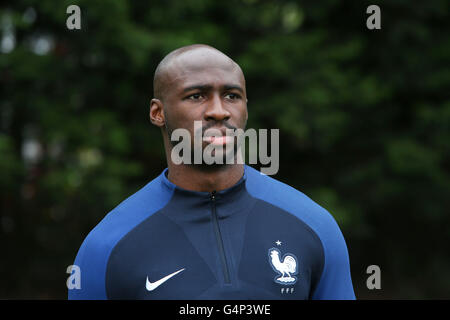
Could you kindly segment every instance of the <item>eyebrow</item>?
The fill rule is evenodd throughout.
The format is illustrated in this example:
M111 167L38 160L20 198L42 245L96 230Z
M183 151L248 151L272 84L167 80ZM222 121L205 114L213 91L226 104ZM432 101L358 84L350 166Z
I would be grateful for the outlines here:
M232 90L234 89L240 91L243 95L244 91L243 88L238 85L231 85L227 84L229 85L224 85L224 89L228 91L228 90Z
M187 87L183 89L183 92L188 92L194 90L208 91L212 89L214 87L210 85L206 85L200 84L199 85L195 85ZM238 85L229 84L225 84L224 86L223 84L223 89L227 90L232 90L234 89L239 91L244 94L244 90Z

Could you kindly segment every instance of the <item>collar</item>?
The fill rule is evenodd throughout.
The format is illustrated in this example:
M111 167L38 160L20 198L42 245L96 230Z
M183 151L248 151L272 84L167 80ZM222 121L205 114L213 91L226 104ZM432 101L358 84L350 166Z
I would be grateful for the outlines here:
M205 192L189 190L180 187L168 180L167 176L168 172L168 168L165 168L160 175L160 179L162 184L169 192L173 193L173 199L176 204L183 204L184 209L189 211L192 210L193 215L198 215L193 212L200 213L205 207L207 214L210 214L210 209L212 204L211 199L211 192ZM241 206L241 201L244 201L245 195L247 193L245 188L248 175L247 166L244 164L244 173L240 180L232 186L226 189L216 191L215 196L215 205L221 208L218 211L218 215L222 217L228 216L237 211L238 211Z
M165 168L160 175L160 178L165 186L171 190L179 192L196 197L205 197L209 198L212 192L205 192L189 190L180 187L171 182L167 177L168 173L168 168ZM220 199L228 196L234 193L244 186L247 179L247 169L245 164L244 167L244 174L237 183L230 187L226 189L220 190L215 192L216 199Z

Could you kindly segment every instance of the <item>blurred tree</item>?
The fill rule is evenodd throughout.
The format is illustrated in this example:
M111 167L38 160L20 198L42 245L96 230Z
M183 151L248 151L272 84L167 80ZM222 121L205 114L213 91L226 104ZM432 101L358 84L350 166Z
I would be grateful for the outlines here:
M314 1L236 0L221 2L209 0L132 2L123 0L81 1L18 0L0 9L0 172L1 180L0 247L3 258L0 263L0 298L66 298L66 267L72 263L83 239L106 213L157 175L166 166L160 132L148 122L148 112L154 68L163 56L179 46L195 43L207 43L223 51L240 64L246 76L249 105L249 128L280 128L280 170L276 178L302 191L331 212L340 225L349 247L354 284L358 298L446 298L450 296L449 217L450 83L450 49L448 17L449 2L441 0L420 3L380 1L382 30L370 31L366 27L368 1ZM365 286L366 268L372 264L380 265L382 274L382 290L370 292ZM72 3L81 7L81 30L68 30L66 9Z

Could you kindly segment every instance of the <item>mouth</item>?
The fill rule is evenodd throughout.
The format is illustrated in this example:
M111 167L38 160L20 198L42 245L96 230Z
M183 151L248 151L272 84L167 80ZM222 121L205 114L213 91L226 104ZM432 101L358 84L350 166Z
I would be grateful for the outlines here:
M205 131L203 137L203 141L210 144L217 145L225 145L234 141L234 136L231 136L227 135L229 129L223 128L210 128Z
M233 138L235 137L229 136L207 136L203 138L203 141L211 144L218 145L225 145L225 144L233 142Z

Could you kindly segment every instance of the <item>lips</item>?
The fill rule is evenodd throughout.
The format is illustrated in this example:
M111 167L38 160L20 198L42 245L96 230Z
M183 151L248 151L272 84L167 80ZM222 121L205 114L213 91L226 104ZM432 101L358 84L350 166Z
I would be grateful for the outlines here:
M211 144L218 145L224 145L233 141L233 137L229 136L206 136L208 137L204 137L203 140L204 141Z
M233 141L234 137L232 136L228 136L227 133L227 129L210 128L204 132L203 141L211 144L218 145L224 145Z

